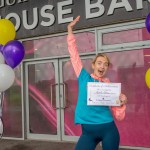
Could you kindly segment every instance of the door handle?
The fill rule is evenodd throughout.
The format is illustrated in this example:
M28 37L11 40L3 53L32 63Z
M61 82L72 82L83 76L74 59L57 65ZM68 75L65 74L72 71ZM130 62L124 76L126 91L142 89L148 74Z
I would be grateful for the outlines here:
M59 109L59 107L56 107L56 104L55 105L54 107L53 103L55 100L55 104L56 102L56 96L55 94L55 98L53 101L53 87L55 87L59 84L57 83L55 84L51 84L50 87L51 98L50 102L53 109ZM54 91L55 93L56 94L56 91Z
M63 86L63 106L60 108L63 109L68 108L68 88L66 83L61 83L59 84Z
M3 105L4 96L4 92L1 92L0 95L0 117L2 117L2 113Z

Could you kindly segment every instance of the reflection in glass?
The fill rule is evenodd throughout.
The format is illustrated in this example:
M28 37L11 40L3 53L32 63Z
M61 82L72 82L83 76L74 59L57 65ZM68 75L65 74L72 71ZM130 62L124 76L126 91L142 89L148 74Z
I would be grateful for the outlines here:
M132 42L143 41L150 40L150 35L147 30L146 28L139 28L139 29L123 30L124 31L112 32L106 33L102 35L102 41L103 45L110 45L115 44L128 43Z
M4 92L3 106L2 111L2 116L4 128L4 131L3 136L6 137L12 137L21 138L22 136L22 110L21 93L21 87L22 89L21 80L21 67L19 66L14 69L15 75L15 80L13 85L8 89Z
M67 40L67 36L65 35L61 35L63 36L52 37L41 39L36 40L28 41L23 42L23 44L25 48L26 54L25 58L27 59L34 58L39 58L55 56L69 55L68 51ZM78 47L79 52L83 53L86 52L90 52L95 51L95 33L93 32L85 32L81 33L75 34L77 40L76 40Z
M107 53L110 59L111 64L112 64L109 69L107 76L108 76L111 82L120 82L122 85L122 93L125 93L128 99L126 114L126 116L124 120L120 122L116 121L118 127L120 132L121 138L121 145L150 147L149 146L150 132L150 108L149 110L150 104L150 93L145 83L145 75L146 71L150 66L149 61L150 63L150 53L150 49L140 49L136 50L132 50L128 51L120 52ZM142 140L141 137L145 137Z
M36 64L30 65L28 69L29 75L28 83L29 87L28 86L29 92L29 123L30 133L45 134L52 134L56 135L57 133L57 125L56 111L51 105L51 88L50 90L52 84L55 84L55 78L54 67L53 63L44 63L42 64ZM54 86L52 91L55 93L56 89L55 90ZM55 97L53 97L54 102L53 103L57 102L56 101Z

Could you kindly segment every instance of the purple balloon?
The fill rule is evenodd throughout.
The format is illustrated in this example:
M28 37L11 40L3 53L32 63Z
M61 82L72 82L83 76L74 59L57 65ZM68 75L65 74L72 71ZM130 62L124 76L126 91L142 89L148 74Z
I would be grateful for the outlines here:
M3 48L3 55L7 64L11 67L14 68L19 64L20 64L20 63L24 57L25 53L24 47L21 42L20 42L16 40L12 40L14 41L9 41Z
M150 33L150 13L149 13L146 19L145 24L148 32Z

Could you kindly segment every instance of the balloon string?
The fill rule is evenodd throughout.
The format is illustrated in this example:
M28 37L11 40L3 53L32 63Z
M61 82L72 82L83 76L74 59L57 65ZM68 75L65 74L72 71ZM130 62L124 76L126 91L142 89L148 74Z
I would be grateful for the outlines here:
M3 105L4 96L4 92L1 92L0 95L0 119L2 117L2 113Z
M3 104L4 96L4 92L1 92L0 95L0 138L2 138L3 134L3 123L2 114Z

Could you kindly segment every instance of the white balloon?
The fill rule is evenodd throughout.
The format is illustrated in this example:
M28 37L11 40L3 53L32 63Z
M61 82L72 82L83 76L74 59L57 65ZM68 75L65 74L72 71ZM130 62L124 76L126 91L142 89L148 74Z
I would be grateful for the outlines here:
M0 117L0 136L2 136L3 132L3 123Z
M5 64L0 64L0 92L2 92L8 89L13 83L15 78L15 74L12 68L9 66Z
M0 55L0 64L4 64L5 62L5 60L1 52Z

